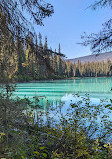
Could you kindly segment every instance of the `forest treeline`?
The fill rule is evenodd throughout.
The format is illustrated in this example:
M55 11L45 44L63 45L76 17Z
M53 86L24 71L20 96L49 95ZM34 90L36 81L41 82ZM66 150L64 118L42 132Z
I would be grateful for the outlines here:
M45 37L45 41L43 45L42 40L42 36L40 32L38 36L36 34L35 36L30 33L23 37L23 34L21 29L18 24L18 27L16 31L16 36L14 36L14 34L9 31L9 27L8 25L6 16L1 12L0 15L2 17L0 20L1 25L2 23L0 30L0 76L0 82L4 82L8 80L19 82L35 80L54 79L62 79L72 77L92 77L107 76L111 76L112 72L111 71L111 62L109 59L107 62L101 61L103 62L94 62L90 63L90 62L83 64L79 61L77 62L79 63L74 63L74 64L69 61L65 60L65 55L61 53L61 47L59 43L58 49L54 51L50 48L48 47L47 36Z
M106 61L108 62L101 61L103 62L91 62L81 63L79 60L78 63L74 64L76 63L73 64L68 61L67 60L66 66L67 64L67 76L70 77L96 77L111 76L112 74L111 68L112 66L112 62L109 60Z
M1 33L0 44L1 42L0 49L0 75L1 73L0 79L1 83L6 78L12 79L19 82L35 80L54 79L62 79L72 77L95 77L106 76L110 76L112 75L111 68L112 63L109 59L107 62L101 61L103 62L90 62L82 64L79 60L78 63L74 63L74 64L69 61L65 60L65 58L63 54L61 54L61 47L59 43L58 51L52 51L52 49L48 47L47 36L45 37L45 41L43 45L42 40L42 36L40 32L39 35L34 37L30 35L27 35L26 38L21 41L19 37L21 34L19 30L18 31L18 37L16 40L10 36L7 32L8 37L8 41L6 34Z
M29 32L23 34L23 30L19 21L17 21L17 26L15 31L14 29L14 32L10 30L11 26L8 23L6 14L1 10L0 13L0 25L1 23L0 30L0 78L0 82L10 81L14 80L15 81L23 81L38 80L45 79L58 78L62 78L63 76L63 72L62 67L63 69L61 57L63 57L66 55L62 54L61 55L60 44L57 52L52 50L51 48L48 48L47 39L47 37L45 37L45 42L46 43L42 44L42 36L40 32L38 36L29 31ZM64 61L63 64L64 65Z
M1 32L0 43L0 72L1 76L0 79L1 83L5 79L20 81L39 80L43 79L60 78L64 77L64 69L65 63L66 62L62 61L61 57L64 56L61 52L60 47L60 43L59 45L58 52L54 51L52 51L51 47L49 50L47 42L47 35L45 38L45 42L46 43L42 44L42 36L40 32L38 36L27 35L22 41L19 37L21 36L20 30L18 30L18 35L16 39L13 38L8 32L6 33Z

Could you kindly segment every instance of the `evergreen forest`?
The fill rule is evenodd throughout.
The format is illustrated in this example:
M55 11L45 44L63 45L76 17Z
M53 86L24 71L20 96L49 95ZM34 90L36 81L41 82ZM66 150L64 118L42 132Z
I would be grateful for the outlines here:
M11 81L21 82L28 81L39 80L54 79L65 79L73 77L99 77L110 76L112 75L111 68L112 63L109 59L107 62L101 61L103 62L87 62L82 64L79 60L78 63L73 62L75 63L74 64L67 60L66 61L65 55L61 53L61 48L60 43L56 52L56 48L54 51L50 48L48 48L47 35L45 38L45 42L46 43L42 44L42 36L40 32L39 35L35 37L30 36L32 35L27 35L24 41L22 43L18 38L16 41L12 40L7 44L5 35L1 34L1 36L0 43L1 41L0 59L1 63L0 64L0 75L1 73L0 79L1 83L3 82L5 78L7 78Z
M99 105L92 104L88 94L82 97L78 93L73 96L80 100L74 102L71 100L65 113L62 112L62 107L66 103L62 102L57 105L50 105L45 96L35 96L31 98L24 96L24 98L12 96L16 89L16 83L21 82L35 81L39 80L64 79L79 77L95 77L112 76L112 63L109 59L107 62L90 62L83 64L79 61L74 64L66 60L65 55L62 51L61 44L54 50L48 47L49 46L47 37L42 37L41 32L37 35L31 23L24 15L25 12L30 17L34 24L42 26L44 18L49 17L54 13L54 7L49 3L43 0L0 0L0 159L112 159L112 145L111 141L112 135L112 121L109 117L112 112L112 100L100 100ZM112 46L112 31L110 25L108 25L108 35L103 32L106 37L98 37L98 41L93 37L95 41L89 36L89 41L85 41L84 45L90 44L92 39L92 48L103 46L103 48ZM112 9L112 0L100 0L94 5L103 7L109 5ZM47 101L47 109L43 109L42 105L40 105L40 100L45 98ZM112 20L108 24L112 24ZM45 38L44 43L42 39ZM61 92L63 90L57 90ZM105 43L100 43L102 41Z

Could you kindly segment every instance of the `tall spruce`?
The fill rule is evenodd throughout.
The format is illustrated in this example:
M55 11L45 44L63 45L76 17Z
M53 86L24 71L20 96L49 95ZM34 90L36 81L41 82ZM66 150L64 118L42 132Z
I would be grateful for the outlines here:
M57 59L56 50L55 48L54 60L54 65L53 63L54 67L53 67L56 73L57 71L58 73L58 68Z
M58 61L58 71L60 76L64 75L63 74L62 61L60 54L61 54L61 49L60 44L59 42L58 54L59 52Z
M41 54L43 50L42 40L42 36L40 32L39 33L38 37L39 39L39 50Z

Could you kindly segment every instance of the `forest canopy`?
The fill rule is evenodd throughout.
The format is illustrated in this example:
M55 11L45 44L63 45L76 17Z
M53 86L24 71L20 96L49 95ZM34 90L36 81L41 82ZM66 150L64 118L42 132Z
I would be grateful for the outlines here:
M59 56L64 56L61 52L57 53L56 51L52 51L52 49L49 49L47 45L47 36L45 39L45 43L43 46L42 41L42 36L40 32L38 37L33 27L32 22L38 25L43 25L43 19L47 17L49 17L54 13L54 9L52 5L42 0L29 0L31 1L25 0L0 0L0 72L2 76L0 77L0 81L4 81L4 79L11 79L16 73L16 76L22 76L22 79L24 82L23 77L23 73L24 71L25 81L27 77L27 75L34 78L32 79L39 79L44 77L40 74L42 74L40 70L44 69L46 73L45 72L45 76L49 76L49 74L55 72L54 68L52 68L49 59L51 59L52 53L54 57L54 53L55 54ZM30 20L27 20L26 15L25 17L26 13L28 15ZM20 79L21 81L21 77L19 77Z
M28 21L23 13L25 13L29 15L30 19L31 20L38 25L43 25L43 19L47 17L51 16L54 11L53 6L50 4L42 0L29 0L31 1L25 0L0 0L0 13L1 18L4 18L4 16L9 29L11 33L16 36L17 34L17 32L18 26L19 28L23 34L25 34L31 32L33 30L33 26L31 25L31 21ZM3 32L3 28L1 24L0 27L1 26L0 28ZM30 28L32 29L29 29Z

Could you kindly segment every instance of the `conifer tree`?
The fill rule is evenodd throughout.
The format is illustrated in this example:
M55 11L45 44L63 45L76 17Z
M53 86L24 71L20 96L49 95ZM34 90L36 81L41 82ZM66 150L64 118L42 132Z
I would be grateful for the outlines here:
M23 13L24 12L26 12L29 16L30 18L28 19L32 19L33 22L38 25L43 25L43 19L47 17L49 17L53 14L54 10L52 5L51 4L44 1L36 0L29 0L31 1L25 0L3 0L1 1L0 2L0 12L4 15L6 16L6 20L7 22L9 31L16 37L17 37L17 31L18 27L20 27L21 33L21 38L23 38L26 33L28 34L32 32L33 36L35 32L33 27L32 29L31 21L28 21ZM2 30L3 32L3 27ZM0 15L1 17L1 13Z
M64 74L63 73L62 62L60 55L61 53L61 49L60 44L59 42L59 46L58 53L59 53L58 60L58 71L60 76Z
M70 68L69 76L72 77L73 77L73 67L71 63Z
M55 51L53 63L53 69L56 71L54 72L58 72L58 68L57 61L56 48Z
M39 33L38 37L39 39L39 50L41 54L43 49L42 40L42 36L40 32Z
M71 76L70 75L70 61L68 61L66 62L67 70L67 77Z
M44 51L45 56L47 61L49 64L49 66L51 61L50 60L50 56L48 50L48 49L47 36L45 38Z
M47 39L47 35L45 38L44 50L47 50L48 48Z
M112 47L112 18L109 19L109 20L105 22L102 26L103 26L102 31L101 29L98 33L94 33L88 34L84 33L84 36L83 34L82 39L84 39L84 42L82 43L85 47L86 46L90 45L91 49L93 52L94 53L101 53L102 51L106 51L111 49ZM90 6L91 8L95 10L95 9L100 8L104 8L108 7L106 8L110 7L111 10L112 8L112 0L96 0L94 4Z
M36 59L37 61L38 53L38 41L37 36L36 34L35 45L35 51Z
M22 67L23 60L23 56L24 54L23 49L23 45L20 41L20 37L19 39L20 35L20 30L18 30L18 34L17 43L17 47L18 61L18 74L21 74L22 76L23 72L23 65Z

